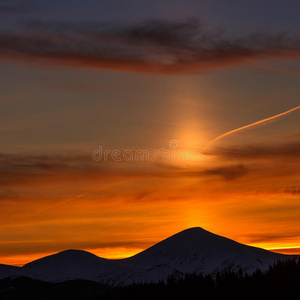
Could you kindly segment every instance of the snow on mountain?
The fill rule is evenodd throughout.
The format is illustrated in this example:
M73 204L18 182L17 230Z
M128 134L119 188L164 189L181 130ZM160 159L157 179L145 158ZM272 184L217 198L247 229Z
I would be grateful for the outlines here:
M13 266L2 264L0 264L0 279L6 278L8 277L15 276L21 274L21 270L23 270L19 267Z
M2 279L10 277L21 276L32 277L32 278L40 276L35 271L31 270L25 270L21 267L13 266L2 264L0 264L0 279Z
M157 281L157 277L166 278L171 269L176 274L193 273L191 272L215 274L218 270L223 271L228 270L237 271L240 267L243 271L252 272L258 268L264 271L271 264L278 260L285 258L285 255L275 253L262 249L241 244L229 239L211 233L199 227L185 230L170 237L158 243L144 251L130 258L126 259L127 264L136 266L140 271L134 276L137 281Z
M47 281L55 282L78 279L98 281L105 283L108 278L121 271L118 263L108 259L101 258L89 252L80 250L68 250L47 256L24 265L22 268L27 271L33 271L38 274L35 278Z
M42 258L27 264L21 268L9 266L4 267L0 265L0 278L8 277L14 275L22 275L46 281L56 282L77 279L83 279L96 281L113 285L124 285L136 282L157 282L160 280L165 280L170 274L181 275L188 272L207 273L214 274L218 271L232 270L236 272L240 267L243 271L252 272L258 268L263 270L267 269L269 265L288 256L253 247L247 246L209 232L201 228L191 228L178 233L158 243L144 251L132 257L118 260L112 260L101 258L88 252L79 250L68 250Z

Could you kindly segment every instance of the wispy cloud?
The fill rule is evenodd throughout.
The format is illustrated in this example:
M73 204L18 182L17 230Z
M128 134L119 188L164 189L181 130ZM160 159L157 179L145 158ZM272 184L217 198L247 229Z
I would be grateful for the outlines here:
M260 235L256 233L257 234L248 235L248 240L249 238L250 243L256 243L270 241L268 242L281 241L289 240L293 238L297 238L299 235L299 231L297 230L293 231L295 232L285 233L287 232L279 233L267 233L260 236Z
M300 186L288 186L290 187L286 187L284 190L284 193L287 194L296 195L300 195Z
M294 142L292 143L284 143L276 145L255 145L233 146L229 148L219 148L210 153L216 155L220 157L231 159L272 159L277 158L289 160L288 159L300 159L300 142Z
M209 176L213 175L214 176L220 176L226 180L231 180L236 179L245 175L248 173L248 169L243 165L242 164L238 165L229 166L214 168L205 170L203 173L203 175Z
M48 63L78 67L84 67L148 73L166 73L175 74L180 73L201 72L248 62L259 59L281 58L286 59L299 57L300 39L290 36L285 32L274 34L262 32L255 33L239 38L229 37L225 32L209 30L202 26L198 20L193 19L181 22L149 21L133 25L109 25L101 23L87 23L83 24L63 22L59 23L45 23L37 21L24 24L23 29L17 32L0 32L0 52L2 59L21 60L42 63Z
M137 179L144 180L156 178L173 178L188 177L203 178L218 177L222 180L233 180L245 175L248 171L246 167L242 165L219 166L207 168L199 167L190 169L183 166L173 166L159 161L153 164L146 162L140 162L144 167L142 170L134 163L127 162L123 163L110 160L106 162L95 162L88 153L79 155L21 155L0 154L0 186L7 188L12 186L16 187L49 184L58 184L70 182L76 180L94 182L116 180L119 178L135 180Z
M0 154L0 186L6 187L11 186L35 185L39 184L64 181L67 182L75 178L80 178L84 180L87 173L90 175L90 179L94 177L100 178L102 173L100 165L94 166L91 158L87 155L22 155ZM106 171L104 176L109 177L109 172Z
M300 251L300 248L280 248L276 249L268 249L271 251L284 254L295 254L299 255Z

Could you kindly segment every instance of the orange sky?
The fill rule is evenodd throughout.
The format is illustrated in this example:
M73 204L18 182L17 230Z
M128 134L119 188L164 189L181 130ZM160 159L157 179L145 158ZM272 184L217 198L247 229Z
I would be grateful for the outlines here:
M0 263L20 265L49 254L68 249L84 249L103 257L114 258L130 256L184 229L197 226L242 243L286 253L300 253L300 176L299 41L295 25L299 20L296 1L244 1L238 4L231 1L122 1L122 10L119 1L88 1L45 1L44 5L18 7L18 3L0 5L0 142ZM100 155L99 150L108 151L106 157ZM149 152L149 161L140 158Z
M200 226L214 233L228 237L243 243L269 249L285 249L276 251L292 253L297 252L300 244L299 231L299 218L300 208L297 202L299 198L299 144L296 137L292 136L279 143L277 141L256 144L252 137L265 132L261 127L248 132L236 133L217 142L209 147L199 161L177 159L165 161L160 156L154 161L118 162L109 157L108 161L94 161L91 155L59 155L55 156L13 155L2 156L1 162L7 173L1 186L6 188L7 196L3 195L1 203L1 263L21 265L31 260L47 254L71 248L85 249L103 257L111 258L128 257L179 231L189 227ZM267 125L266 131L272 127L290 125L298 120L299 112L295 112L291 117ZM184 144L191 145L188 138L192 135L187 131L187 138L173 150L167 142L164 149L176 154L180 149L194 153L196 149L187 150ZM247 139L249 143L237 144L235 142ZM130 149L134 154L136 149Z

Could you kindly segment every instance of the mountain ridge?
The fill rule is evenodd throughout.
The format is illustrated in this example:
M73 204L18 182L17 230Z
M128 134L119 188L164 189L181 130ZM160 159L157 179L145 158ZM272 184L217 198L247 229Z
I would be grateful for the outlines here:
M200 227L193 227L179 232L165 239L129 258L111 260L99 257L87 251L71 249L62 251L36 260L26 264L22 267L7 266L7 268L0 268L0 278L15 276L23 276L51 282L59 282L77 279L91 280L111 285L125 285L140 282L156 282L167 279L171 275L183 275L187 273L195 273L216 274L217 272L242 270L250 273L258 269L265 270L272 264L279 260L287 258L292 256L275 253L270 251L242 244L230 239L212 233Z

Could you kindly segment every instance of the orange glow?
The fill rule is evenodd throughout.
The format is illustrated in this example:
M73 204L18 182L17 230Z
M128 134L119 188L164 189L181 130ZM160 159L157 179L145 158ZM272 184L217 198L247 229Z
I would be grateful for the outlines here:
M291 255L300 255L300 248L292 248L292 247L290 248L286 247L288 248L274 249L267 249L273 252L284 254Z
M153 162L144 161L134 162L100 162L92 161L90 153L73 158L68 162L69 156L50 157L50 164L45 166L36 157L26 156L19 158L27 172L8 172L3 187L7 188L7 193L2 195L0 206L1 263L16 265L21 265L39 257L68 249L78 249L87 250L101 257L117 259L131 256L176 233L187 228L198 226L212 232L246 244L287 253L297 252L300 246L299 193L299 156L296 139L289 144L260 145L261 148L251 146L236 150L233 146L225 151L217 150L212 154L208 153L205 159L198 162L183 159L171 163L160 158ZM179 126L174 126L174 140L178 138L179 146L175 148L175 152L182 150L193 151L202 147L207 137L204 130L198 131L197 117L193 111L193 105L184 111L174 105L174 110L178 113L177 118L181 120ZM18 165L14 156L11 165ZM169 145L170 141L165 140L162 146Z
M57 253L55 252L42 252L40 253L29 254L19 255L15 254L11 256L6 256L8 255L2 256L0 256L1 264L3 264L17 266L21 267L27 263L35 260L45 256L51 255Z
M119 1L123 8L118 11L110 1L47 1L42 6L36 1L0 1L0 80L0 264L22 265L43 256L70 249L87 250L101 257L114 259L129 257L185 229L198 227L241 243L279 252L292 254L300 252L300 132L299 73L300 45L295 24L298 20L295 7L300 1L278 1L271 7L267 1L158 1L145 5L139 1Z
M85 249L88 251L98 256L103 258L114 259L120 259L130 257L146 249L139 248L135 248L117 247L108 247L110 248L94 249Z

